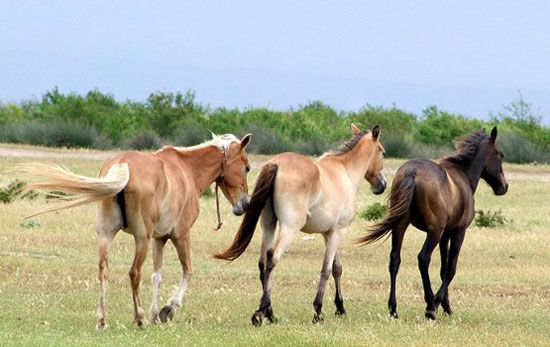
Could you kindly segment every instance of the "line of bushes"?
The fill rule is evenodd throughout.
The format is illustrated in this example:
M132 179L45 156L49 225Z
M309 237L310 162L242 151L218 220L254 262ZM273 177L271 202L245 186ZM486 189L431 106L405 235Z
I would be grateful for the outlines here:
M43 95L41 99L30 99L15 103L0 104L0 142L25 143L49 146L84 147L105 149L113 147L141 149L157 148L167 143L182 146L196 144L208 138L210 133L232 133L239 135L249 132L255 133L250 150L257 153L271 154L286 151L295 151L307 154L318 155L349 138L348 126L351 121L366 129L379 123L383 130L382 141L389 157L437 157L450 151L453 140L471 131L499 124L502 145L506 160L513 162L550 162L550 128L541 125L541 117L533 112L530 104L519 94L519 100L503 108L502 112L490 116L490 121L484 121L450 113L430 105L418 116L395 107L366 106L357 111L339 111L319 101L314 101L302 106L285 111L277 111L266 108L212 108L197 102L193 92L179 93L155 92L143 102L127 101L117 101L113 95L94 90L82 95L73 93L63 94L56 88Z

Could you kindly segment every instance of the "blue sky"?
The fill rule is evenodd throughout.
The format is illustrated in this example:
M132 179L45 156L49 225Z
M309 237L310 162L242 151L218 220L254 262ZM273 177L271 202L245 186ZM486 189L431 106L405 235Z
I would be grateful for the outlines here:
M93 88L112 93L119 99L143 100L153 91L176 91L195 90L199 101L215 106L267 106L274 109L285 109L315 100L321 100L342 110L355 110L366 104L396 106L418 113L427 105L434 104L446 110L471 116L483 117L517 98L518 89L550 123L550 2L542 1L99 1L2 1L0 9L0 101L5 102L37 97L56 86L63 92L73 91L83 93Z

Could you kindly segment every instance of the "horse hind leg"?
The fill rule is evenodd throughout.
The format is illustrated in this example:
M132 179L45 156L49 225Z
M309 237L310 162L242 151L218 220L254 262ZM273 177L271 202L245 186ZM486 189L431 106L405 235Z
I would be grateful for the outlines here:
M138 327L142 327L148 322L145 318L145 312L141 304L140 297L141 269L146 258L150 240L148 235L152 235L153 227L153 223L147 223L142 220L138 220L137 222L132 224L131 230L134 236L135 246L135 253L133 262L129 272L130 282L131 282L134 306L134 322Z
M192 275L192 269L190 249L190 234L188 229L171 239L176 249L182 269L182 273L179 285L175 292L169 300L167 304L163 307L159 314L159 318L162 323L166 323L168 320L172 320L178 308L181 307L183 298L187 290L188 284Z
M267 289L266 274L267 252L272 249L276 227L277 220L272 208L271 202L268 201L261 215L261 221L260 219L262 234L262 240L260 257L258 262L259 276L262 287L262 291L265 293ZM271 321L269 322L274 322L273 313L269 296L262 297L263 302L260 303L260 307L253 315L251 319L253 325L261 325L264 317ZM269 257L273 257L271 253Z
M297 225L281 223L281 227L279 236L275 244L275 247L271 249L268 248L266 252L266 259L265 272L263 280L263 292L259 309L255 311L251 319L252 323L257 326L261 325L264 317L273 322L273 314L270 297L272 285L272 273L274 268L281 258L283 254L292 242L298 231L302 228L303 224L297 226Z
M389 272L390 274L390 293L388 301L388 305L390 316L394 318L398 318L397 310L396 291L396 280L400 265L401 261L400 253L405 232L409 224L405 219L397 225L392 231L392 246L390 254Z
M115 235L122 227L122 220L120 214L120 209L110 201L104 201L99 204L96 220L96 230L98 234L98 256L99 260L98 265L98 279L100 284L99 297L97 312L98 320L96 326L97 330L104 330L106 327L106 287L109 275L108 254L109 247Z

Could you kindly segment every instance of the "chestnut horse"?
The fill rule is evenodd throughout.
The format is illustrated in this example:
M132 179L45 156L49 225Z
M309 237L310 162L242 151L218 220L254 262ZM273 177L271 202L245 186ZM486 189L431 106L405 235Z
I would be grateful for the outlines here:
M107 160L101 169L99 178L80 176L58 166L43 164L20 165L19 169L24 175L41 180L26 187L68 192L74 196L72 200L39 212L33 215L98 201L96 224L99 242L99 271L100 293L97 313L98 317L97 328L101 330L105 328L105 305L106 283L109 272L107 252L109 245L117 233L121 229L135 237L135 257L129 272L133 296L135 318L134 322L141 327L147 322L140 300L139 290L142 265L146 257L150 239L153 243L153 296L149 317L152 322L160 321L167 322L181 305L192 271L190 255L190 229L199 214L199 197L213 182L217 182L224 194L234 207L233 213L241 216L248 204L247 173L250 169L246 149L251 137L249 133L240 141L233 135L214 136L213 140L193 147L165 147L153 154L136 152L123 153ZM162 280L161 272L163 248L168 238L174 243L182 268L181 280L179 286L164 308L159 312L157 304L159 286Z
M384 220L369 228L370 233L358 241L362 243L370 243L380 239L391 232L392 237L392 247L390 257L390 294L388 304L391 316L397 318L395 291L396 278L400 263L400 253L403 237L409 223L428 234L418 257L418 264L422 279L426 306L426 318L435 319L439 303L447 314L452 314L448 293L448 287L456 272L457 261L467 228L475 217L474 194L481 178L489 184L497 196L507 193L508 186L502 168L503 153L496 141L498 128L494 127L490 136L483 131L474 132L457 145L457 149L455 153L445 158L438 164L428 160L410 160L399 168L393 181L389 202L389 214ZM435 296L432 291L428 269L432 252L439 243L441 258L441 268L440 273L442 284Z
M355 215L355 206L357 191L363 179L369 181L373 194L380 194L385 191L386 181L382 172L384 150L379 141L380 128L376 125L372 131L362 131L351 123L353 138L335 152L325 154L317 161L295 153L284 153L275 157L265 164L257 179L255 188L242 223L234 239L233 243L225 252L215 255L216 259L234 260L243 253L252 239L258 220L261 215L262 243L259 264L260 279L263 289L263 294L259 308L251 318L253 325L261 325L265 317L272 322L273 314L270 297L272 284L272 271L298 232L323 234L325 244L325 251L318 289L313 305L314 309L314 323L323 319L321 308L326 282L332 272L336 288L335 302L337 315L345 314L340 284L342 267L337 250ZM280 224L280 233L273 246L277 220Z

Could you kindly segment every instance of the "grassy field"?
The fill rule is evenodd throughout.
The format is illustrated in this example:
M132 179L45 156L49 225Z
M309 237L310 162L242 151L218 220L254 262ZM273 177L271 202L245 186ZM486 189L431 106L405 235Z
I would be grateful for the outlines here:
M182 307L171 323L138 329L132 325L133 312L128 273L133 254L133 237L121 232L113 243L110 254L111 273L107 293L107 331L95 331L98 292L96 235L93 226L96 207L88 206L38 217L39 226L27 228L20 225L23 216L39 209L44 199L0 204L0 270L0 345L126 345L130 344L197 345L456 345L548 345L550 316L550 219L548 206L550 180L538 178L550 173L549 166L513 166L504 167L513 172L508 195L495 197L486 184L482 183L476 196L477 209L501 210L512 222L499 229L469 229L459 261L458 273L449 290L454 312L451 317L440 314L435 322L425 320L422 287L416 259L425 235L411 227L405 238L397 289L399 320L389 320L387 311L389 242L357 248L353 243L369 223L357 218L340 251L344 268L343 287L347 316L340 318L333 317L334 283L329 282L324 303L325 324L312 325L312 302L315 294L323 253L322 237L316 236L313 240L299 236L274 272L273 307L279 323L254 328L249 319L259 302L261 291L256 265L259 251L259 232L247 251L239 260L229 264L211 259L211 254L227 247L241 220L232 215L228 201L222 201L223 227L218 233L211 229L216 224L214 199L201 198L201 213L192 231L194 275ZM180 268L173 246L165 249L164 281L161 287L161 302L166 302L179 280ZM72 157L49 157L47 161L61 163L82 174L96 175L103 160ZM141 299L148 310L151 294L151 261L149 257L144 267ZM5 167L18 162L38 159L0 156L0 182L14 176L6 173ZM360 209L376 201L382 202L386 196L373 196L364 183L358 200ZM430 271L434 287L439 285L439 252L435 251ZM250 176L251 185L263 157L253 157L254 168ZM389 160L387 166L395 168L403 161ZM521 173L537 173L523 177Z

